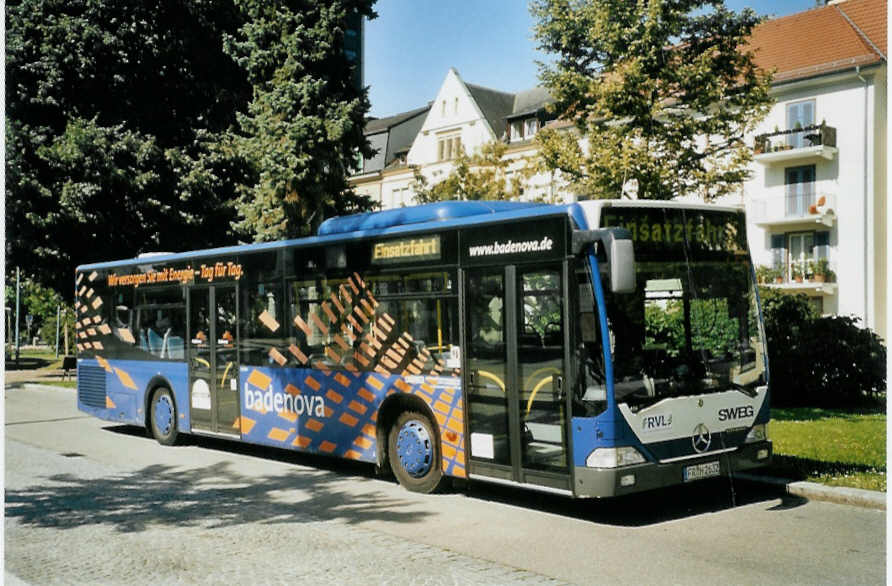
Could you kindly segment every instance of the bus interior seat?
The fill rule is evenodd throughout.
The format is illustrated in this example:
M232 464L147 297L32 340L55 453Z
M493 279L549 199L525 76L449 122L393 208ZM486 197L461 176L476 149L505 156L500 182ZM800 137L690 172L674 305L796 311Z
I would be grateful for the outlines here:
M148 349L150 353L160 356L163 349L163 341L162 337L151 328L147 328Z
M184 338L177 336L170 336L167 342L168 346L167 351L167 357L171 359L185 359L185 349Z
M165 332L163 336L161 348L161 352L159 357L162 358L168 357L168 341L171 329L169 327Z

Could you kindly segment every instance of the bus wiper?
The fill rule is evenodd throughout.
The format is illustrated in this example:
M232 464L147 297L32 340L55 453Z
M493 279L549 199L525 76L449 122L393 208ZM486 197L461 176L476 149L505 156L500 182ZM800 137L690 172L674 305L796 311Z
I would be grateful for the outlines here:
M739 391L751 398L755 398L757 396L757 392L754 390L746 387L735 382L729 382L730 386L734 389Z

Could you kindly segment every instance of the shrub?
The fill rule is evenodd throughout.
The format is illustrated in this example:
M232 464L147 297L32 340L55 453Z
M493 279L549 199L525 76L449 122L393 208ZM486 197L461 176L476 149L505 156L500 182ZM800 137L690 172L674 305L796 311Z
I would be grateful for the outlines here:
M871 330L860 327L858 318L837 316L824 318L816 316L805 295L786 295L768 289L760 290L768 347L771 382L772 403L777 406L800 406L834 408L851 408L879 402L884 398L886 386L886 350L880 338Z

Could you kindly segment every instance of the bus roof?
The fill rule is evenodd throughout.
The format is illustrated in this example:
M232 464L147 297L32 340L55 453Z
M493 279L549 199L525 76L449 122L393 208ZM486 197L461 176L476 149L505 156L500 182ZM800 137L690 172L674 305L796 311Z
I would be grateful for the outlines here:
M257 252L295 246L306 246L352 240L361 238L405 234L556 215L570 215L580 228L595 228L602 208L607 206L638 207L662 207L732 211L742 211L738 208L682 202L630 200L590 200L567 204L496 201L448 201L409 207L330 218L322 223L316 236L262 243L245 244L175 253L150 253L133 258L86 264L77 267L77 271L162 262L170 262L212 256Z

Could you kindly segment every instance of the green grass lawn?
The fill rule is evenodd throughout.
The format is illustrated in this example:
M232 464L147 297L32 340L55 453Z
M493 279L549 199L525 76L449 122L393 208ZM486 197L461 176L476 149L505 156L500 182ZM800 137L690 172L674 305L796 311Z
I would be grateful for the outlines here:
M884 412L871 412L853 413L841 411L804 408L790 409L772 409L772 420L769 426L769 437L774 443L775 460L768 472L778 476L799 480L807 480L833 486L841 486L886 491L886 417Z

